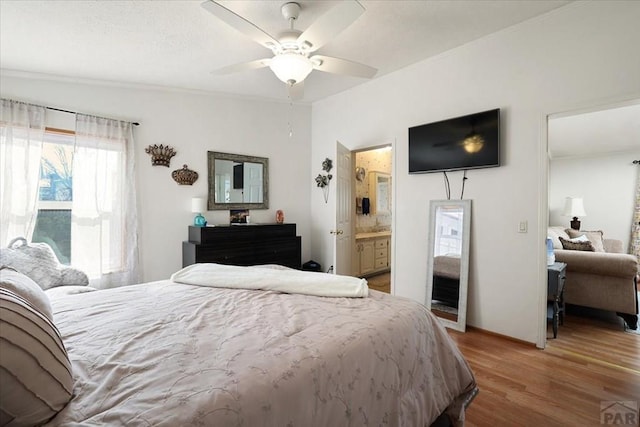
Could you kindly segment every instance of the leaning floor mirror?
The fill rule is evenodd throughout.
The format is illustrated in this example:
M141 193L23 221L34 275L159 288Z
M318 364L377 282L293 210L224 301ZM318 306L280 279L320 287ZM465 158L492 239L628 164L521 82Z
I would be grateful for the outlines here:
M471 205L471 200L435 200L430 202L429 240L426 305L439 319L444 326L464 332L466 325L467 291L468 287L469 253Z

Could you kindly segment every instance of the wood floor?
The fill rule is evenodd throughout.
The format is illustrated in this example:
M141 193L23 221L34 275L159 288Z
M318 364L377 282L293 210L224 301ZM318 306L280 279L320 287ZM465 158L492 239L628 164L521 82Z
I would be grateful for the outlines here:
M466 426L541 426L545 427L562 426L600 426L601 406L602 401L630 401L640 406L640 335L622 332L621 325L574 315L567 315L564 324L560 327L557 339L548 339L546 350L540 350L531 344L521 343L473 329L464 333L449 331L475 373L480 392L467 411ZM547 336L552 337L550 325Z
M390 280L390 273L388 272L377 274L378 275L366 277L368 284L369 288L377 290L382 292L391 293Z

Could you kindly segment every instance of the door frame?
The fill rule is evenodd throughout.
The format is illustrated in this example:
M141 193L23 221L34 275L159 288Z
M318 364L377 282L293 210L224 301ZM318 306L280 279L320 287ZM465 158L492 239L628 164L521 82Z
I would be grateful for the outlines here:
M560 109L544 112L540 117L539 172L538 192L539 196L538 204L539 208L538 215L538 224L540 224L539 237L541 242L546 241L549 224L549 146L548 123L549 119L591 112L614 107L619 107L638 103L639 94L628 94L621 97L612 97L567 105ZM536 348L545 349L547 338L547 266L546 245L540 244L538 252L538 334Z

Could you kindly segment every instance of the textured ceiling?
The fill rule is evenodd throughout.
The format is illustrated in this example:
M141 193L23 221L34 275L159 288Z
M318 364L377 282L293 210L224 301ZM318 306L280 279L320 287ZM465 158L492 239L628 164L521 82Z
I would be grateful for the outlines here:
M223 66L269 57L269 51L220 21L200 6L201 1L135 1L0 0L0 65L3 73L17 72L40 73L77 79L86 79L236 94L286 100L285 85L276 78L268 68L215 77L209 72ZM320 49L317 53L356 61L378 68L377 77L570 3L562 0L516 1L495 0L473 1L360 1L366 10L353 24ZM235 1L219 2L274 36L288 27L280 12L282 1ZM313 102L362 83L364 79L314 71L306 80L304 102ZM338 2L332 1L299 1L302 10L295 28L303 30Z

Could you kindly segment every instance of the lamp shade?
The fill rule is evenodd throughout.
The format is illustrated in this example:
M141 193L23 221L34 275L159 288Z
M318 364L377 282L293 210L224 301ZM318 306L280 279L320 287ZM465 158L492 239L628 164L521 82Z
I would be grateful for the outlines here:
M206 211L207 209L206 199L202 198L192 198L191 201L191 212L194 213L201 213Z
M583 199L578 197L567 197L565 201L565 205L563 213L564 216L573 217L582 217L586 216L583 203Z
M313 69L313 65L309 59L305 56L297 53L287 52L274 56L270 62L270 68L280 80L288 84L295 84L304 80Z

